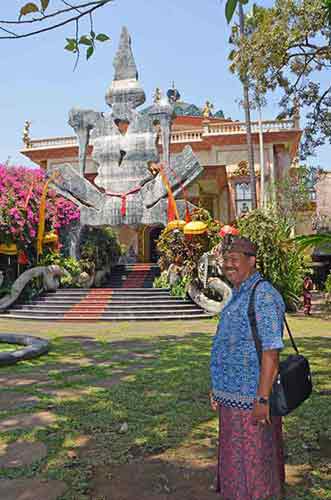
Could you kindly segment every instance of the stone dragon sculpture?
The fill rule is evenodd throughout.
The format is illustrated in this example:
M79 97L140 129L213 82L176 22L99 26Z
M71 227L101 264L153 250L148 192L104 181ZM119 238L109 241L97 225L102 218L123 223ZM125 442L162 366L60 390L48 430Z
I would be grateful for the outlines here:
M48 266L38 266L28 270L21 274L13 284L9 292L4 297L0 298L0 312L6 311L19 297L28 283L35 278L42 278L42 289L45 291L56 291L60 284L60 278L68 273L58 265L50 265ZM4 279L3 273L0 270L0 287L2 286Z
M221 258L220 257L219 247L218 245L208 252L204 253L198 263L198 278L190 283L188 289L188 294L195 303L208 312L215 314L219 314L232 295L231 287L226 282L223 275Z

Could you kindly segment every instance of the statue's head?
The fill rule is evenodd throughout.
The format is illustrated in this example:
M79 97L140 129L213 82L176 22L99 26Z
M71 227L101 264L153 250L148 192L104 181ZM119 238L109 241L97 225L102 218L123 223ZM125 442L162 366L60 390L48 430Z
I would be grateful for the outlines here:
M128 129L130 123L128 119L124 118L125 119L120 119L118 118L114 120L114 121L119 130L122 135L125 135Z

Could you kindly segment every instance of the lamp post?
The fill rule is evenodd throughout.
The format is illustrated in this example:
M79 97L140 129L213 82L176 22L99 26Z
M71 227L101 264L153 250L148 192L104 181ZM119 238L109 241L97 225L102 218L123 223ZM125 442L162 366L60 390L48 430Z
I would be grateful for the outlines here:
M262 117L261 105L258 102L258 110L259 116L258 120L259 126L259 139L260 161L260 206L261 208L265 208L265 175L264 152L264 140L263 136Z

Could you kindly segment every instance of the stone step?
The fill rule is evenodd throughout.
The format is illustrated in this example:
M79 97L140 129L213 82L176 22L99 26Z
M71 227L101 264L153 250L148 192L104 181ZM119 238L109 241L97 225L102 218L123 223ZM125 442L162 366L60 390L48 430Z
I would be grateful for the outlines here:
M111 299L108 303L110 305L120 306L122 305L130 307L135 306L133 305L142 306L157 307L163 305L170 307L182 304L192 304L192 301L186 299L180 300L172 300L169 298L161 300L153 300L152 305L150 300L118 300ZM59 307L66 306L71 307L75 305L81 304L81 302L76 300L68 300L66 301L35 301L26 305L30 307L41 307L46 308ZM100 305L100 301L88 301L88 304L92 306L96 306ZM22 304L16 304L16 307L24 305Z
M128 294L119 294L108 294L91 296L85 295L65 295L53 297L48 296L46 297L42 297L34 300L49 301L61 301L72 300L76 301L85 300L97 301L101 300L102 301L106 299L117 300L149 300L165 300L169 299L173 300L171 295L155 294L157 295L143 294L134 294L132 293ZM176 297L173 298L176 299Z
M83 311L99 311L101 307L105 311L129 311L134 310L141 311L148 311L165 310L169 311L182 309L189 310L200 310L194 303L163 304L158 304L157 307L153 304L143 304L137 305L131 304L116 304L108 303L107 306L94 304L83 304L77 303L75 304L51 305L42 305L38 304L34 305L16 305L12 310L30 311L57 312L66 312L73 308L79 308Z
M88 293L99 294L101 295L107 293L111 292L116 293L129 293L131 292L139 294L140 293L146 293L150 294L159 293L165 294L169 293L170 288L146 288L142 287L118 289L118 288L109 287L107 288L96 288L92 289L86 288L65 288L59 289L55 292L47 294L50 295L75 294L81 294L83 295Z
M130 315L126 313L125 315L117 314L119 315L111 314L103 314L101 318L98 314L70 316L70 318L63 318L62 316L52 315L40 315L42 314L33 315L32 312L28 313L18 313L0 314L0 318L7 318L31 320L40 320L51 321L55 320L66 321L137 321L135 320L144 321L156 321L179 320L207 319L214 316L200 311L196 313L179 313L175 314L169 313L165 313L154 316L145 313L141 315L133 314Z

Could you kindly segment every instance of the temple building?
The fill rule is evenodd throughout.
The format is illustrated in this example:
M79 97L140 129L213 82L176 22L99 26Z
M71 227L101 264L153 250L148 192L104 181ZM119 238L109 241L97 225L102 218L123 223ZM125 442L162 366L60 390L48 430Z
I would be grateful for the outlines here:
M214 113L214 105L208 101L202 107L183 101L174 83L164 96L157 87L151 106L134 111L145 102L145 95L139 84L137 71L131 48L131 40L127 30L123 28L118 52L114 60L115 77L106 94L106 102L113 109L111 114L72 109L69 121L77 136L30 139L29 122L25 126L23 138L25 148L20 152L49 173L57 170L69 180L69 193L75 192L81 202L81 193L87 196L81 217L83 224L116 226L121 242L128 246L129 252L136 261L149 262L156 259L155 242L165 224L164 205L165 188L158 178L143 180L145 166L149 159L155 161L157 151L167 166L171 184L177 193L184 193L186 201L209 210L213 217L224 223L229 223L252 208L249 178L245 123L226 118L221 110ZM258 205L262 206L275 195L273 187L292 166L297 154L301 133L298 117L286 120L271 120L252 123ZM117 129L117 122L123 119L131 124L127 133ZM157 134L154 129L158 123L161 132ZM183 201L178 201L178 206L183 208ZM145 195L145 204L140 203ZM89 136L91 128L94 135ZM95 209L90 208L94 203Z

